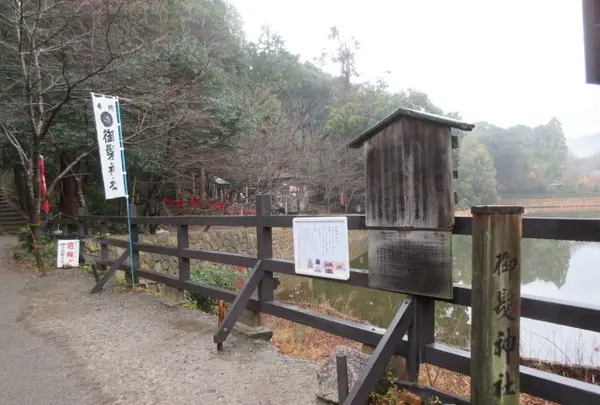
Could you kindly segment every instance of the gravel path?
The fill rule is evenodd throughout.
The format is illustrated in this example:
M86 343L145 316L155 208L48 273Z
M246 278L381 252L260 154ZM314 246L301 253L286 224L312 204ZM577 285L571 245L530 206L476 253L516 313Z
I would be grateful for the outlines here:
M89 295L94 278L76 269L52 271L47 277L35 277L28 273L9 271L8 251L15 239L0 237L0 405L47 404L153 404L240 404L255 405L315 404L316 372L314 363L299 361L282 355L266 342L252 341L233 333L225 343L223 352L217 352L212 337L216 325L215 318L190 310L169 308L145 293L127 292L110 285L101 294Z

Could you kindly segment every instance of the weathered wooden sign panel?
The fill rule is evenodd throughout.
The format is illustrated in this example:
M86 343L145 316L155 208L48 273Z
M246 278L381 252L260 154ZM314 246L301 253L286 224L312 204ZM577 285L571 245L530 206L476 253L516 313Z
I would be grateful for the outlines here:
M452 233L446 231L369 230L369 287L396 292L421 295L447 299L452 298L453 285L452 278L452 256L451 249Z
M450 229L454 220L453 160L450 128L436 124L406 117L390 124L365 142L366 172L366 225L370 227L396 227L443 229Z

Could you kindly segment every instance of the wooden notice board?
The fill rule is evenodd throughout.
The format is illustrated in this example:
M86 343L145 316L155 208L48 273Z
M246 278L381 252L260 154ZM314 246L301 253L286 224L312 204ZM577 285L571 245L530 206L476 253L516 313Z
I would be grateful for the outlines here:
M366 226L371 227L408 227L438 229L448 229L453 225L454 213L453 162L450 128L405 118L388 126L365 143L366 203Z
M354 149L364 146L366 190L365 194L366 208L365 223L369 231L369 287L390 291L450 299L453 293L451 248L455 198L454 179L456 175L453 148L458 148L458 137L452 133L452 129L471 131L475 126L449 118L409 109L400 108L363 133L348 145Z
M428 296L432 297L450 299L453 291L451 241L452 243L452 232L442 231L369 230L369 249L368 253L370 269L369 280L369 287L395 292Z

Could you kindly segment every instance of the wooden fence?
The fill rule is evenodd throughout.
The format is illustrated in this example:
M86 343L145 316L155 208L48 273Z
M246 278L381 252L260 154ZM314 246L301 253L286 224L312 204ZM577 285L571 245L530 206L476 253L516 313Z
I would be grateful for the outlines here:
M139 251L177 257L179 261L179 273L177 278L147 270L135 269L136 276L201 295L231 302L237 298L236 292L190 281L190 260L193 259L253 268L260 259L264 275L260 281L258 298L249 298L246 308L282 318L375 347L387 330L322 314L277 301L275 297L274 273L294 275L294 261L273 259L272 229L278 227L291 228L294 216L272 215L270 196L257 196L257 216L189 216L167 217L132 217L133 262L139 264ZM399 341L395 350L396 354L407 357L412 374L418 371L419 363L427 363L467 375L470 373L470 352L434 341L434 300L420 297L415 301L414 322L418 329L408 334L408 340ZM521 365L520 370L521 392L562 404L600 404L600 386L579 381ZM600 306L581 304L543 297L524 295L521 300L521 316L527 318L600 333ZM190 226L255 227L257 232L257 257L244 255L195 249L189 247L188 231ZM600 242L600 220L547 218L523 218L523 238ZM177 227L177 247L139 243L139 228L143 225L164 225ZM79 216L77 219L54 221L59 224L76 229L78 239L93 238L84 234L84 228L98 226L100 235L105 235L108 223L126 223L126 217ZM471 306L471 287L455 284L452 299L442 301L461 306ZM99 263L109 264L108 245L128 249L128 241L109 238L96 238L101 245ZM339 283L368 288L368 271L352 269L349 281L331 280ZM472 221L471 217L455 217L454 234L471 235ZM366 230L364 215L347 215L350 230ZM455 403L469 403L463 399L454 398Z

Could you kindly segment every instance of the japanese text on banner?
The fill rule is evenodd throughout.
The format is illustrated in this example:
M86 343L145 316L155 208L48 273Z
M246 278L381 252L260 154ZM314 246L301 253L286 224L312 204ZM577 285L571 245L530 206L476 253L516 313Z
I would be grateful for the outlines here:
M99 149L100 158L106 199L112 199L126 196L125 190L121 149L121 138L118 119L118 103L116 98L102 95L92 94L92 98Z

